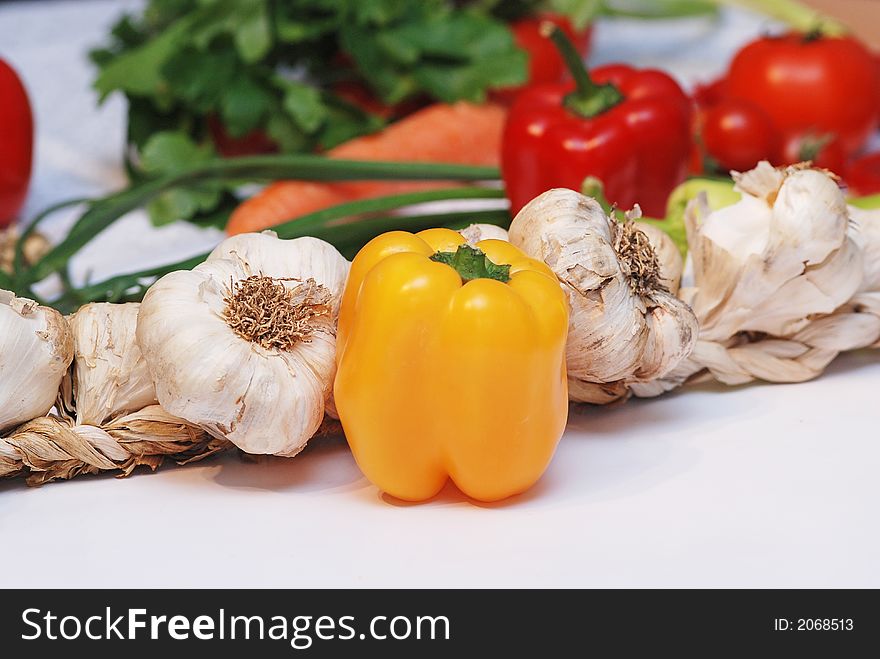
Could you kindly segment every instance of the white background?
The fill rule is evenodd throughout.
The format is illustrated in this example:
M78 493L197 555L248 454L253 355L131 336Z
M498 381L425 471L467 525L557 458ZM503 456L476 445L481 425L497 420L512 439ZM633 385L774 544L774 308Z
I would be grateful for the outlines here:
M409 505L384 497L360 475L343 439L319 441L293 460L266 458L252 464L230 457L118 481L112 477L86 478L29 490L19 480L0 483L0 587L70 586L880 586L878 398L880 351L844 355L819 380L801 385L693 388L660 398L605 409L573 408L567 433L545 478L527 494L495 506L474 505L450 488L429 504ZM84 50L99 43L116 14L130 2L34 2L0 5L0 54L20 71L32 96L38 127L36 170L29 212L66 197L97 194L122 185L123 104L115 97L97 112ZM600 25L593 62L626 59L642 65L662 62L686 84L718 74L735 48L767 26L759 17L728 13L722 22L685 21L647 27L631 22ZM100 276L193 254L213 244L219 234L181 225L155 230L136 212L107 232L76 260L76 274ZM62 215L49 226L59 236L72 217Z

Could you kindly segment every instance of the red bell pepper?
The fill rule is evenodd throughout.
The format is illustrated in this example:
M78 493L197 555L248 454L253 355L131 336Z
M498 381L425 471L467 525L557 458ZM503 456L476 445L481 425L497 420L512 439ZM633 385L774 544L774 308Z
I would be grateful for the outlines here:
M0 228L7 226L16 218L25 200L29 182L32 162L33 122L31 110L27 95L23 85L15 72L7 63L0 59Z
M574 82L536 86L521 93L509 112L502 143L502 175L514 214L533 198L552 187L566 187L577 190L588 175L602 180L609 201L627 209L637 202L647 214L663 217L668 195L686 177L690 145L690 100L675 81L665 73L655 70L637 70L625 65L604 66L587 73L576 50L559 29L555 27L548 32L566 60Z
M512 103L523 89L539 84L561 82L565 79L566 69L565 62L557 49L549 39L541 33L541 26L550 23L559 27L571 41L582 58L587 56L591 45L592 31L591 25L578 31L565 15L543 12L536 15L526 17L513 22L510 27L517 45L526 52L528 59L528 79L525 84L517 87L496 90L491 94L494 100L507 104Z

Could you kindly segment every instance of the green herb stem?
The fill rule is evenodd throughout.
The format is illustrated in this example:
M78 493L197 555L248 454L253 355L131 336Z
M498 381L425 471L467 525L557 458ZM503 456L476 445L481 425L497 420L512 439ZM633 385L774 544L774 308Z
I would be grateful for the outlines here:
M481 210L405 216L390 215L364 218L352 224L335 224L328 220L311 220L319 213L314 213L274 228L287 239L310 235L333 243L346 257L351 257L370 239L387 231L398 230L416 231L439 226L459 229L472 223L484 223L507 227L510 223L509 213L504 210ZM73 311L80 305L95 301L114 302L126 300L137 300L152 280L174 271L191 269L207 259L209 253L204 253L170 264L117 276L68 291L52 305L66 312Z
M91 203L93 200L89 198L75 198L63 201L52 205L45 209L36 216L33 219L23 231L16 242L13 264L13 272L17 274L25 270L24 251L24 246L26 241L35 231L42 222L55 213L66 208L82 204Z
M713 16L717 14L719 3L725 0L623 0L602 0L600 14L609 17L648 19L670 19L709 16Z
M82 287L69 290L57 300L53 301L52 306L66 313L74 311L80 306L92 302L117 302L129 300L128 292L133 288L137 289L139 295L143 294L149 284L165 274L180 270L189 270L206 260L208 254L204 253L178 262L135 272L118 275L99 282L93 283Z
M816 31L825 36L842 36L848 32L847 26L797 0L714 0L718 3L743 8L760 13L784 23L796 31L808 34Z
M438 201L486 199L503 199L505 195L502 189L493 188L472 187L470 188L455 188L432 190L379 197L340 204L326 209L320 210L280 224L272 229L282 238L289 238L306 235L310 229L329 228L338 229L342 232L355 229L366 221L357 217L364 214L382 212L419 204Z
M161 193L178 186L204 181L269 181L279 179L293 179L315 181L386 180L449 180L466 181L495 180L500 177L497 168L432 163L356 161L330 159L314 155L273 155L247 157L212 161L175 174L168 175L130 188L92 204L71 230L66 239L56 246L35 265L20 272L19 285L26 286L45 278L62 267L70 257L97 235L125 214L144 205Z

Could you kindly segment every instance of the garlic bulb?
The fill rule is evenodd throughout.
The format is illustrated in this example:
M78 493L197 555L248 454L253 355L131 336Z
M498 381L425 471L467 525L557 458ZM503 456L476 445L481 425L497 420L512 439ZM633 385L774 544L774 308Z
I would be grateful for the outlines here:
M856 301L876 308L880 307L880 208L868 210L853 207L849 207L850 217L854 226L851 232L853 238L859 246L863 255L863 268L862 281L856 294Z
M6 229L0 229L0 270L12 275L16 248L19 237L19 232L15 226L11 226ZM48 240L38 232L31 232L24 241L23 248L23 255L25 264L34 264L48 252L51 246Z
M261 234L244 234L229 238L214 250L207 261L190 271L174 272L163 277L147 291L138 316L137 337L163 409L201 427L215 437L228 439L246 452L291 456L301 450L320 425L335 372L335 335L336 319L349 264L330 244L308 237L285 241L268 232Z
M734 173L737 188L743 199L732 205L709 213L692 201L686 213L690 260L693 270L693 288L682 292L682 297L690 303L700 321L701 339L725 340L742 331L762 332L776 336L787 336L806 326L811 315L832 312L851 297L859 287L862 277L861 252L848 233L849 215L844 196L833 179L824 171L799 167L775 168L764 162L745 174Z
M627 395L632 384L661 377L669 372L690 353L697 335L696 319L688 307L671 293L663 282L675 285L680 275L681 264L662 241L663 264L658 258L657 245L650 240L662 240L656 232L650 231L650 236L632 221L622 224L608 217L596 200L567 189L553 189L534 199L522 209L510 225L510 241L531 256L543 260L557 275L569 295L571 310L566 359L571 400L606 404Z
M656 391L669 388L705 370L714 378L726 384L739 384L759 379L775 382L798 382L817 376L840 351L859 346L874 336L874 320L866 315L859 317L846 305L863 284L863 253L855 238L857 227L852 223L845 199L835 180L826 171L810 169L803 165L775 168L764 162L745 174L734 173L735 189L743 195L739 202L710 213L703 197L692 201L684 214L690 248L681 297L693 307L700 324L700 336L692 356L662 382L651 383Z
M832 314L814 319L793 338L814 346L837 352L871 346L880 348L880 209L866 210L849 206L850 224L849 234L862 253L862 271L861 284L852 298Z
M863 254L863 275L862 284L850 303L857 312L873 315L876 320L865 333L868 340L863 342L859 347L867 346L880 347L880 209L867 210L851 208L851 216L857 227L855 238L861 247Z
M72 340L70 330L64 317L55 310L41 306L33 301L17 297L9 291L0 290L0 431L48 413L54 404L63 377L67 371L73 356Z
M74 342L74 363L71 371L73 396L75 400L76 423L98 425L122 413L133 412L156 403L156 391L136 340L136 332L139 304L134 303L122 304L96 303L82 306L69 320Z
M0 437L0 478L5 478L18 475L23 469L23 465L18 453L13 446L9 444L6 440Z

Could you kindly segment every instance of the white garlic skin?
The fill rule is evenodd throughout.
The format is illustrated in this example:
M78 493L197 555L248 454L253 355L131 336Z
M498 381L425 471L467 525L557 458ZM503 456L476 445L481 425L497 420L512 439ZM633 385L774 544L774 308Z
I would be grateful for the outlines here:
M699 331L691 309L669 292L658 287L645 298L635 292L614 248L613 223L596 200L567 189L553 189L535 198L519 212L510 227L510 241L530 256L544 261L557 275L568 294L571 310L566 357L571 399L593 402L608 402L626 394L626 386L614 383L643 381L661 377L676 367L692 350ZM664 247L660 275L673 283L681 276L680 260ZM655 247L659 238L652 232L646 234ZM672 269L664 276L663 265Z
M174 272L163 277L147 291L139 314L137 337L163 409L201 427L214 436L227 439L246 452L292 456L301 450L320 425L335 373L335 325L349 264L332 245L311 237L281 240L269 232L261 234L243 234L228 239L215 249L207 261L190 271ZM300 342L287 351L268 350L233 333L225 319L225 298L231 284L252 276L314 280L331 292L331 314L316 320L318 327L308 342ZM295 286L297 282L285 282L285 286Z
M865 209L849 206L849 212L853 225L852 236L862 251L863 255L863 275L862 282L859 288L859 292L875 292L880 293L880 208L874 209Z
M480 223L474 223L458 231L465 239L469 245L473 246L482 240L493 239L509 242L509 236L506 230L496 225Z
M9 291L0 290L0 432L48 413L55 403L61 382L73 358L73 342L69 327L64 317L56 310L42 306L31 300L17 297Z
M777 169L762 161L755 169L734 176L742 198L739 202L710 213L703 199L692 200L685 211L693 289L682 289L682 297L690 303L700 321L701 339L724 341L743 331L763 332L778 337L790 336L809 325L812 316L831 313L847 302L858 289L863 279L862 253L849 233L850 217L844 196L833 179L824 171L793 167Z
M74 341L74 359L72 373L77 424L99 425L123 413L133 412L157 403L156 391L136 339L137 319L140 305L136 303L119 304L93 303L81 307L69 319Z

